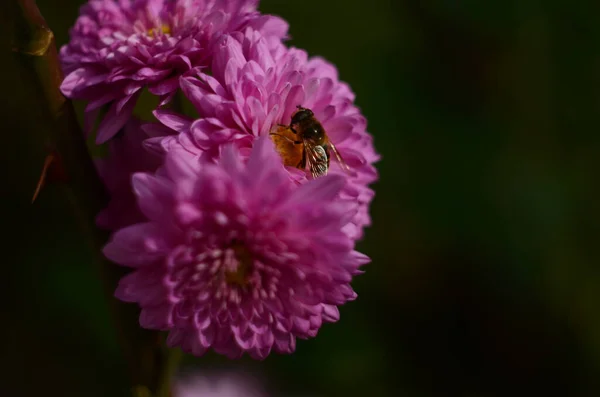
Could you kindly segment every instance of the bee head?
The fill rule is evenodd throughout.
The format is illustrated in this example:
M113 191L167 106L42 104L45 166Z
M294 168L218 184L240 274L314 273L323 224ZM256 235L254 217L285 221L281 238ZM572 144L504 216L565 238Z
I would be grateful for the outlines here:
M313 112L309 109L305 108L300 107L302 106L297 106L298 110L292 115L291 124L297 124L308 119L309 119L314 116Z

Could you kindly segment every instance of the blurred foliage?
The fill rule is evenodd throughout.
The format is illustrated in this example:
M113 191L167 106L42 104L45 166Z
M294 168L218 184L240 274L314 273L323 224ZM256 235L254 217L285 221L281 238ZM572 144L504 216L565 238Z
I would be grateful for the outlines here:
M600 231L599 185L594 172L600 168L600 137L598 133L600 96L600 6L585 2L534 1L350 0L262 0L262 11L281 15L291 23L291 44L327 58L338 66L341 78L352 85L383 159L378 165L381 176L372 210L373 224L359 248L374 259L354 284L360 299L343 307L341 322L324 326L316 339L298 342L297 354L271 357L261 363L246 359L232 362L211 354L201 359L187 358L187 363L209 369L240 367L266 378L276 395L339 396L600 396L600 317L596 306L600 298L597 239ZM43 158L23 158L22 141L10 138L42 126L36 111L24 101L30 88L3 47L2 70L4 138L2 200L5 251L4 298L2 396L119 396L127 391L124 369L96 271L85 263L87 254L72 231L66 207L49 187L32 207L29 202ZM66 43L80 0L37 0L60 45Z

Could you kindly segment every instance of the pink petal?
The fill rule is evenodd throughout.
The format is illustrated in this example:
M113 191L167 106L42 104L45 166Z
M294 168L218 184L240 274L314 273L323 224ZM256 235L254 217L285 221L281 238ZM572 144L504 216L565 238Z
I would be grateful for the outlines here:
M96 143L101 144L106 142L119 132L127 122L133 111L139 94L135 94L128 97L126 103L122 105L121 111L117 113L118 103L113 103L106 116L105 116L97 130Z
M166 214L173 202L172 195L173 183L167 179L161 178L145 173L137 173L132 176L132 188L137 197L138 206L147 218L153 220L157 220Z
M331 200L337 196L346 183L346 179L343 176L330 174L310 181L300 186L290 198L286 204L286 206L293 206L308 202L315 202Z
M104 255L113 262L124 265L134 267L151 264L162 257L166 247L162 239L162 231L158 229L156 225L149 223L141 223L127 227L116 232L112 237L103 250ZM148 242L152 242L157 248L151 251L148 250Z
M168 110L160 109L156 109L153 113L156 118L164 125L175 131L179 132L183 132L188 130L191 125L192 121L189 117L184 116L179 113Z

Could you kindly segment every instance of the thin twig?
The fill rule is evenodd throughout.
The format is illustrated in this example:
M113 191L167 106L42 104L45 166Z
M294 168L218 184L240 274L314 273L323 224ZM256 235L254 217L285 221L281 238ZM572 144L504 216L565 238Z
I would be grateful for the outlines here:
M62 94L59 89L63 76L60 66L53 33L47 25L34 0L4 0L0 24L13 27L10 33L11 48L18 60L23 74L39 88L37 96L30 98L31 106L40 106L51 125L50 132L27 131L27 140L32 153L39 153L42 146L46 155L58 156L69 181L61 184L63 194L77 218L80 234L95 255L90 261L95 263L101 271L112 312L120 337L123 351L129 365L133 388L145 389L158 397L168 397L170 376L172 369L168 351L164 348L159 333L141 329L139 325L139 311L134 305L119 303L113 295L118 279L123 276L124 270L109 262L102 255L101 250L107 236L95 226L95 216L106 203L106 193L89 154L72 105ZM40 158L40 165L45 162Z

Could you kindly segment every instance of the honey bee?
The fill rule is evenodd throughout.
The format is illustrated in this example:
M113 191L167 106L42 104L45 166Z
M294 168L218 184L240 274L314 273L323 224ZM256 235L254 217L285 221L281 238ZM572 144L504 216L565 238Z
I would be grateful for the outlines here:
M305 171L307 164L313 179L327 174L329 169L330 164L331 152L333 153L341 167L348 172L349 169L339 152L327 135L322 125L316 118L311 110L298 105L296 110L291 117L291 121L289 125L279 125L275 132L270 133L271 136L286 166L292 166Z

